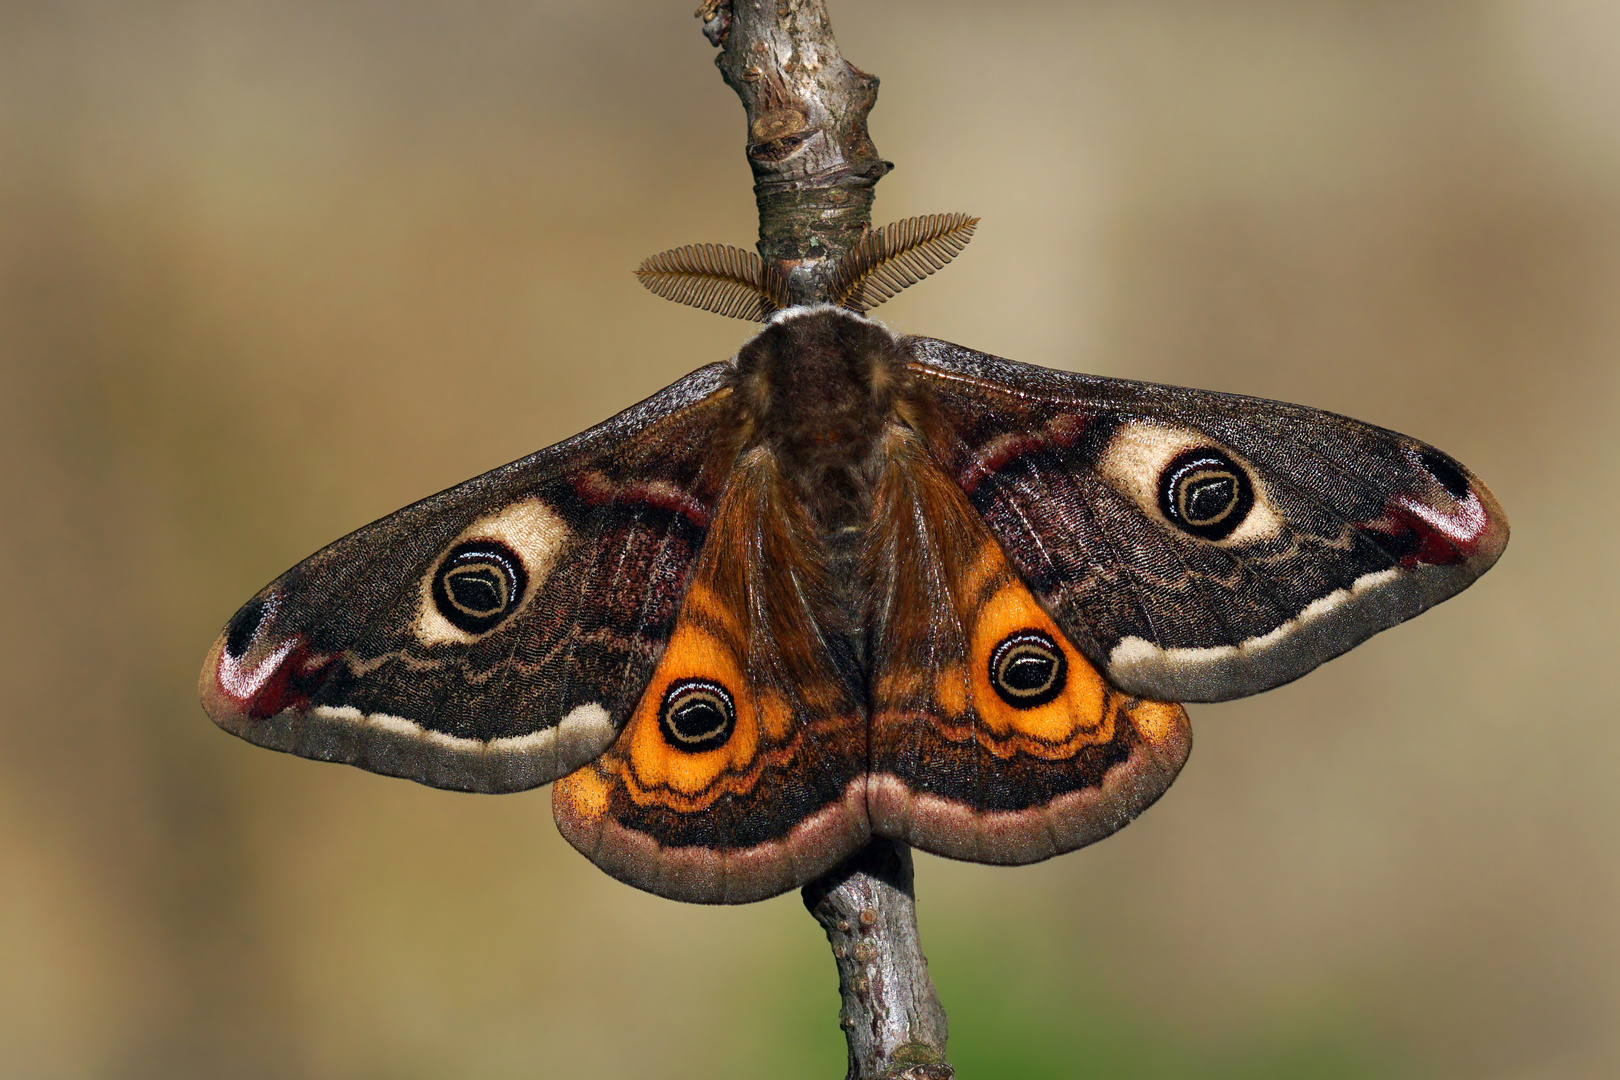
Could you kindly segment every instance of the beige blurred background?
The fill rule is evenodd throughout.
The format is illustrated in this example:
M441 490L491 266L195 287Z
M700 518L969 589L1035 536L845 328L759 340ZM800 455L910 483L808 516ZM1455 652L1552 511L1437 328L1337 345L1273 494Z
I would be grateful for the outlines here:
M576 432L738 346L748 326L654 300L628 272L646 254L691 241L753 242L740 106L720 82L687 0L603 3L254 0L8 0L0 20L0 1078L838 1077L843 1068L832 960L795 895L735 910L688 907L642 895L601 875L556 836L545 791L495 798L451 794L262 751L215 730L195 702L195 671L218 626L261 584L331 539L405 503ZM898 169L879 187L878 218L968 209L985 221L960 263L880 311L888 323L1030 362L1296 400L1388 425L1443 446L1484 476L1511 513L1516 537L1499 567L1467 594L1284 690L1192 713L1199 743L1181 781L1140 822L1098 847L1029 869L986 869L918 857L921 918L963 1077L1382 1077L1568 1080L1620 1076L1620 742L1613 691L1620 428L1620 8L1610 0L1149 0L1077 3L832 0L845 55L884 80L871 133Z

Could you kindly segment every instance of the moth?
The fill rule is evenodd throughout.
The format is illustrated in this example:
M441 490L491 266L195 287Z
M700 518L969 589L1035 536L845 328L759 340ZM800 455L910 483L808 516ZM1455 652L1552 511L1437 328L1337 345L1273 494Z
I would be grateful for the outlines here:
M834 269L830 305L790 306L784 276L741 249L702 244L654 256L637 273L659 295L766 324L731 359L702 368L595 428L401 510L339 540L274 580L235 614L210 650L200 679L204 707L221 727L262 746L466 792L513 792L553 782L553 813L565 838L610 875L663 896L694 902L751 902L809 882L878 834L951 858L1025 864L1090 844L1120 829L1164 793L1189 755L1191 732L1181 702L1223 701L1276 687L1465 588L1502 554L1509 526L1494 496L1451 456L1412 438L1330 413L1265 400L1048 370L923 337L897 337L863 313L959 253L977 219L938 214L871 231Z

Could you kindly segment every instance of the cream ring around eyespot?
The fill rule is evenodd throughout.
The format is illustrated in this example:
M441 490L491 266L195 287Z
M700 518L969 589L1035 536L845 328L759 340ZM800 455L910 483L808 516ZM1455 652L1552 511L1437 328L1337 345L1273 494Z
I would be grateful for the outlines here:
M540 499L530 498L513 504L496 513L476 520L450 542L430 566L419 585L418 613L412 627L416 638L424 644L471 643L506 624L522 610L546 581L573 534L558 514ZM439 610L433 596L433 583L447 556L459 546L472 541L495 541L509 549L522 561L527 580L523 593L508 615L494 627L478 633L466 631L452 624Z
M1170 529L1177 526L1166 520L1159 503L1159 487L1165 470L1182 454L1199 449L1217 449L1245 471L1253 491L1253 504L1244 520L1228 535L1219 540L1201 539L1177 530L1197 542L1227 546L1276 537L1282 532L1282 523L1274 508L1266 483L1249 461L1202 432L1186 427L1138 421L1122 424L1105 446L1097 468L1108 485L1137 504L1148 517Z

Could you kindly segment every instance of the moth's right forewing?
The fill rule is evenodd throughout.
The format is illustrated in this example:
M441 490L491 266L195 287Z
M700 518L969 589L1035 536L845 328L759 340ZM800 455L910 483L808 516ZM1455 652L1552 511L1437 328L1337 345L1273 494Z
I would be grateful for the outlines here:
M596 428L424 500L352 533L286 572L243 607L214 642L199 682L205 708L220 726L259 745L457 790L514 791L549 782L601 754L630 716L674 627L676 613L730 463L725 363L703 368Z

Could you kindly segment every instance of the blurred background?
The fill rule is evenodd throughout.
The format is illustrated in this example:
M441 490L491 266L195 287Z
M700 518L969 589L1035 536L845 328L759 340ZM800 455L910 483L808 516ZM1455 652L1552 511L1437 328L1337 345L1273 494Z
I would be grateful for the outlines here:
M690 241L753 243L755 224L740 105L719 79L688 0L558 3L551 0L8 0L0 20L0 1076L30 1078L838 1077L844 1068L834 964L796 894L735 910L679 906L610 881L557 837L545 790L496 798L453 794L258 750L213 728L196 704L195 673L216 630L256 588L330 540L388 511L589 426L740 344L749 326L653 299L629 273L643 256ZM870 131L897 170L878 187L878 220L965 209L985 220L959 263L878 312L891 325L1038 364L1304 401L1434 441L1484 476L1510 512L1516 536L1498 568L1463 596L1288 687L1248 701L1191 709L1198 743L1181 781L1140 821L1100 846L1027 869L987 869L918 856L919 915L962 1077L1592 1078L1620 1076L1620 727L1601 672L1614 672L1620 390L1620 7L1606 0L1142 0L1132 3L832 0L844 54L884 80Z

